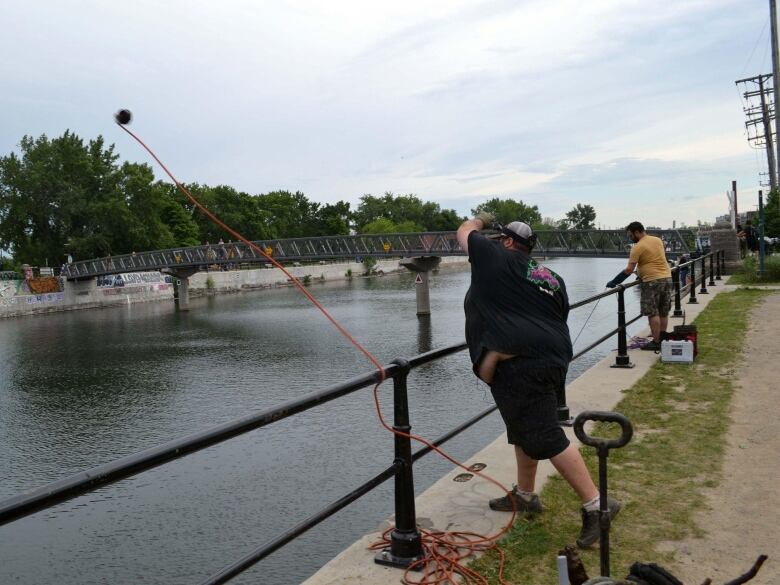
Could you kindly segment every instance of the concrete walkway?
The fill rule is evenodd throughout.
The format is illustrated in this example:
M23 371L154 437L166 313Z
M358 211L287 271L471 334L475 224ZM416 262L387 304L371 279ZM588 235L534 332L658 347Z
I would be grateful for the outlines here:
M495 486L476 477L466 482L457 482L452 479L464 470L455 468L416 498L417 524L428 529L452 531L470 531L485 535L497 533L508 522L507 514L490 510L487 505L487 500L501 495ZM630 369L610 368L615 359L615 352L592 367L567 387L567 400L573 416L584 410L612 410L622 397L621 391L630 387L641 378L660 356L652 352L633 350L628 352L635 367ZM377 565L374 561L374 553L368 550L368 546L379 539L383 530L392 525L390 519L378 531L366 535L332 560L306 581L303 585L398 585L403 574L402 570ZM508 487L516 481L513 449L503 435L464 463L468 465L479 463L485 464L485 472ZM682 308L686 313L686 322L691 322L718 293L734 290L739 286L725 285L725 280L714 287L708 287L709 295L696 295L700 304L690 305L684 299ZM546 479L555 471L549 461L541 461L537 476L537 491L541 490ZM681 319L670 318L670 327L682 323ZM578 443L571 429L566 431L573 443ZM649 335L648 329L638 335Z

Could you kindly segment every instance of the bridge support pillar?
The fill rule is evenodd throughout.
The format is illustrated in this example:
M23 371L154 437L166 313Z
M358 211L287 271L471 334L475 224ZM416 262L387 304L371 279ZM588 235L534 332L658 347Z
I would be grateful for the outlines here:
M404 258L400 260L400 264L409 270L417 273L415 280L417 311L418 316L430 315L429 275L431 270L435 269L441 263L441 257L427 256L421 257Z
M178 309L181 311L189 311L189 277L184 277L179 280L178 291Z
M195 269L189 269L185 270L169 271L177 281L177 291L178 307L179 311L189 311L189 278L198 271Z

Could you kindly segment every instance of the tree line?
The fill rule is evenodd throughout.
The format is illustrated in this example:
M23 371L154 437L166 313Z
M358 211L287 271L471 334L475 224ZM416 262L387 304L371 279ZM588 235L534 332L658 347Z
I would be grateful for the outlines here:
M195 207L172 184L156 179L150 165L120 161L113 145L106 145L102 136L86 141L68 130L61 137L52 138L23 136L17 152L0 158L0 249L13 256L13 265L58 265L68 256L83 259L148 250L200 245L227 236ZM413 194L362 195L355 209L346 201L323 204L310 200L304 193L281 190L253 195L226 185L212 186L194 183L185 185L193 195L220 219L251 240L333 235L455 230L465 218L433 202L426 202ZM596 213L590 205L578 205L560 222L544 221L538 208L516 200L492 198L471 212L490 211L501 224L520 219L537 228L592 228Z
M771 190L766 201L764 209L765 211L765 235L772 237L780 237L780 195L777 190ZM758 221L755 221L755 227L758 228Z

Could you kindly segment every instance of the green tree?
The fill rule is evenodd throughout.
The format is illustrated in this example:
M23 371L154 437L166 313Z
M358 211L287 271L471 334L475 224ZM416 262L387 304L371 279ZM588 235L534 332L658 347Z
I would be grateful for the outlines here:
M355 223L360 233L365 233L364 226L379 219L386 219L408 231L445 231L457 229L462 220L453 209L443 209L437 204L433 202L424 202L417 196L412 194L402 195L395 195L391 192L386 192L381 198L368 194L363 196L354 214Z
M342 201L332 204L326 204L317 210L316 215L317 235L345 235L349 234L352 221L352 214L350 210L350 203Z
M765 217L765 235L771 237L780 237L780 196L777 190L772 190L769 194L765 203L764 211Z
M165 248L183 246L181 247L195 246L201 243L199 228L192 216L192 212L185 208L185 198L174 185L158 181L154 186L160 200L160 217L170 231L172 244L161 246Z
M68 253L77 259L196 244L199 240L198 226L192 215L192 207L172 185L155 180L152 168L145 164L125 163L118 165L113 145L106 147L101 136L87 143L67 130L61 137L50 139L44 135L36 139L25 136L20 143L20 154L12 153L0 159L0 247L12 251L16 263L59 264Z
M424 227L417 223L411 220L406 220L395 224L395 232L400 233L412 233L417 232L426 231Z
M595 225L596 213L594 208L590 205L577 203L574 208L567 213L565 221L567 226L568 227L563 229L594 229Z
M317 213L319 209L319 204L311 201L301 192L276 191L257 196L258 209L267 214L270 237L279 238L290 238L321 235L318 232Z
M372 234L395 233L397 232L397 226L390 220L386 218L380 218L366 224L361 228L360 233L365 234Z
M371 222L381 218L389 220L389 212L387 202L382 198L367 194L362 196L353 216L357 228L361 233L364 227Z
M546 231L555 230L559 228L555 223L551 223L542 221L531 224L532 230L537 231Z
M122 216L128 229L117 232L125 237L126 241L113 243L115 249L124 251L149 250L174 247L181 245L192 245L192 237L187 234L180 223L174 227L170 222L177 222L176 213L181 214L189 223L189 232L197 234L197 226L190 219L182 206L170 198L168 188L163 182L154 182L154 175L151 166L128 163L124 163L119 170L119 180L118 187L124 196L128 212L122 212Z
M542 222L542 217L536 205L530 206L526 204L521 200L505 199L494 197L472 209L472 214L476 215L482 212L487 212L495 215L497 223L507 224L513 221L522 221L530 225Z
M20 156L12 153L0 159L0 246L11 250L17 263L58 264L67 252L82 258L124 251L131 238L133 218L120 187L122 176L115 163L118 157L113 146L106 147L101 136L86 143L74 134L66 130L63 136L50 140L45 134L36 139L25 135L20 142ZM125 175L131 174L131 169L125 169Z
M423 211L422 224L426 231L452 231L457 229L466 218L458 216L457 212L453 209L443 209L437 204L433 202L426 202L423 206Z
M205 185L194 184L186 186L192 195L207 209L224 223L250 240L255 240L278 237L271 225L272 221L272 212L263 209L260 197L254 196L238 191L232 187L224 185L213 187ZM231 238L230 234L214 222L204 213L187 200L182 198L183 203L198 227L200 243L207 241L213 243L220 239Z

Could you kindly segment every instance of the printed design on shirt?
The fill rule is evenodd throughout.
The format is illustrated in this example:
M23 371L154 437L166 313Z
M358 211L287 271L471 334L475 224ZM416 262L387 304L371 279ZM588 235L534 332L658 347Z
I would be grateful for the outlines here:
M558 275L544 266L537 263L535 260L531 259L528 264L527 279L531 282L539 286L541 290L551 294L560 290L560 283Z

